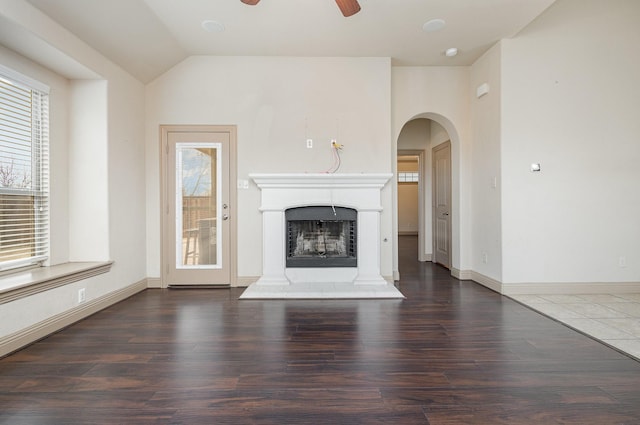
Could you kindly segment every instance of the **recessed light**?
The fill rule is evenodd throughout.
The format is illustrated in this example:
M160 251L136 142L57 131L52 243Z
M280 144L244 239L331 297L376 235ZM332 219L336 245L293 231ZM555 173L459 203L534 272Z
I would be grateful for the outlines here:
M443 19L432 19L423 24L423 31L428 32L433 32L438 31L445 27L446 23Z
M457 55L458 53L458 49L454 47L446 49L445 54L448 57L453 57Z
M221 32L225 30L225 28L223 24L219 22L211 20L205 20L203 21L202 21L201 25L204 30L208 32Z

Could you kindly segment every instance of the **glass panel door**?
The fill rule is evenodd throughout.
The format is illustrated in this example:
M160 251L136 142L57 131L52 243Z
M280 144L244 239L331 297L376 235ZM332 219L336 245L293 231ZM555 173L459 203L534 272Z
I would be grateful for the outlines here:
M221 194L220 185L221 180L220 175L221 143L176 143L176 239L176 269L212 269L221 268L223 251L220 247L222 233L218 231L218 225L222 220Z
M163 156L163 236L162 250L163 264L163 286L230 285L233 256L231 252L231 224L233 220L230 184L230 152L232 129L213 126L162 126Z

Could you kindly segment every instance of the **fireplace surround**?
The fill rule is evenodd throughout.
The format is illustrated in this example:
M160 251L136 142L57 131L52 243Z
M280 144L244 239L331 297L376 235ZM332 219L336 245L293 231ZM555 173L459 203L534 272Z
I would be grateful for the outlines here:
M302 173L298 174L249 174L261 191L261 202L260 209L263 219L262 249L263 253L262 276L247 288L240 298L403 298L401 293L381 276L380 265L381 237L380 233L381 191L393 174L317 174ZM301 207L320 207L330 219L334 211L352 210L357 224L354 233L357 248L357 261L346 266L324 266L297 267L287 263L287 225L286 212Z

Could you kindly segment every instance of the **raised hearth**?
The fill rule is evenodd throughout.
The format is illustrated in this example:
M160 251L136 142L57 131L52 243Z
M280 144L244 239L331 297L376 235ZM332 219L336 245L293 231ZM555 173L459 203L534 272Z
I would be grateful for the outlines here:
M380 272L380 232L381 190L393 174L251 174L250 176L261 190L262 199L260 209L263 216L263 276L245 290L240 299L263 298L404 298L394 285L383 278ZM288 247L286 211L307 206L318 207L327 207L332 210L351 209L356 212L357 260L350 265L338 267L325 267L287 266Z

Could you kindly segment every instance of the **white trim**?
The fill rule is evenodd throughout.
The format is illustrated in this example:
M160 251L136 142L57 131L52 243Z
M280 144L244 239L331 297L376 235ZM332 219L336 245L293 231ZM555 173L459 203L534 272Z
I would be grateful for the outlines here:
M315 188L320 188L324 189L331 188L376 188L381 189L394 174L388 173L363 173L339 174L317 173L297 173L263 174L253 173L248 175L254 181L260 189L271 188L281 188L285 189L302 188L306 189Z
M146 289L148 280L144 279L126 287L85 303L14 333L0 338L0 357L7 355L41 339L91 315Z
M110 271L113 261L107 262L90 262L66 263L55 266L32 268L0 277L0 304L6 303L78 281L102 274Z
M425 253L424 256L419 259L420 262L432 262L433 260L433 254L431 253Z
M162 287L162 282L161 278L147 278L146 280L147 284L146 288L152 288L161 289Z
M502 283L502 293L506 295L564 294L602 294L635 293L640 293L640 282L564 282L560 283L554 282L546 283Z
M452 277L461 280L470 280L496 292L502 293L502 288L503 284L499 281L472 270L460 270L452 267L450 270Z
M473 280L472 275L473 271L469 270L460 270L453 267L450 270L452 276L457 279L462 280Z
M3 76L13 82L19 83L27 88L37 90L44 93L48 95L50 92L50 87L47 85L37 80L27 76L19 72L5 66L0 65L0 77Z
M480 284L494 291L502 294L503 288L503 284L500 282L492 278L486 276L474 271L471 271L471 280Z
M557 282L535 283L504 283L472 270L459 270L452 267L451 275L460 280L471 280L501 294L510 296L511 295L566 294L611 294L634 293L640 293L640 282Z
M259 280L260 276L238 276L234 285L231 286L236 287L247 287L253 283L254 283Z

